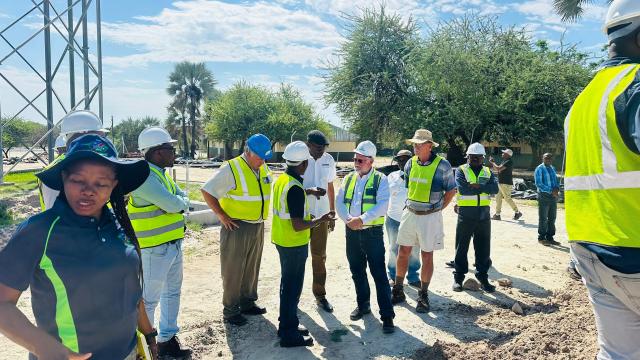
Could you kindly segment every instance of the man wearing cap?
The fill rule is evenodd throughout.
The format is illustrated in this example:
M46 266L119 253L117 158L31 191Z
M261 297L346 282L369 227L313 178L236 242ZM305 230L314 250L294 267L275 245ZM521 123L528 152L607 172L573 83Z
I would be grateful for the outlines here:
M248 138L243 154L226 162L213 177L204 184L201 190L204 198L210 208L216 213L222 224L220 232L220 257L223 288L223 314L225 321L238 326L246 324L247 320L243 315L261 315L266 313L266 309L255 304L258 298L257 289L264 238L264 222L268 216L270 204L272 179L270 170L264 161L272 157L271 142L265 135L255 134Z
M512 160L513 152L511 149L506 149L501 151L503 160L500 165L496 164L493 159L493 157L489 157L489 161L494 171L498 173L499 192L496 197L496 212L492 219L495 220L501 220L502 199L503 199L508 203L515 213L513 219L518 220L522 215L517 206L511 197L511 193L513 186L513 174L512 176L513 164Z
M156 307L160 304L160 314L158 338L157 337L159 355L180 359L190 355L192 350L182 347L177 337L179 331L178 322L183 274L183 256L181 244L184 237L185 223L183 213L189 209L189 200L187 196L173 180L166 170L174 166L176 142L163 127L148 127L140 133L138 139L138 147L149 164L150 172L146 181L130 195L127 208L131 222L141 247L144 282L143 295L147 315L153 325Z
M359 144L354 151L354 163L355 171L345 177L336 199L336 208L338 215L346 224L346 253L355 287L357 299L357 306L350 316L351 320L358 320L371 312L370 303L370 290L366 270L368 265L376 287L377 300L383 325L383 333L391 333L395 331L395 327L393 323L394 313L385 265L385 254L383 232L384 217L387 211L389 196L389 188L386 176L372 168L377 149L371 141L364 141Z
M552 164L553 158L552 153L545 153L542 158L542 162L535 170L534 174L535 182L538 192L538 210L539 214L538 235L538 240L541 245L559 245L559 243L553 239L556 231L555 222L557 215L557 201L559 194L559 184L556 171Z
M61 148L66 148L72 141L85 134L95 134L104 136L109 130L102 128L102 122L96 114L88 110L76 110L68 113L62 120L61 125L61 132L56 141L56 149L58 149L59 139L66 144ZM59 192L48 187L39 180L38 181L40 202L42 211L46 210L52 207L55 201L58 196ZM44 169L46 170L65 158L64 154L66 150L59 153L58 157Z
M391 173L387 176L390 192L389 205L385 222L385 228L387 233L388 245L387 253L388 257L387 268L391 286L393 286L396 275L396 263L398 251L397 236L401 218L407 197L407 192L404 169L407 162L412 158L413 154L408 150L400 150L394 158L397 163L399 169ZM418 272L420 268L420 250L414 247L409 260L407 279L409 284L414 287L420 288L420 280Z
M640 2L636 0L613 0L606 17L605 28L609 42L609 59L602 64L591 81L575 101L566 118L565 127L566 168L564 181L567 236L571 245L571 255L586 286L595 315L599 348L598 359L640 359L640 229L638 225L640 190L640 81L638 73L640 66Z
M274 185L273 218L271 240L275 245L279 255L281 268L280 299L279 327L280 347L313 346L313 338L306 338L309 334L308 330L299 327L299 321L297 315L298 305L304 281L305 264L308 254L308 246L311 235L311 229L333 219L334 213L330 212L319 218L312 219L301 176L305 171L309 163L310 156L308 145L301 141L296 141L286 147L283 156L287 165L286 173L280 175Z
M326 150L330 142L321 131L313 130L307 135L307 144L310 154L305 172L303 176L304 180L303 184L306 192L311 215L315 218L320 218L330 212L335 212L335 192L333 183L336 178L336 166L333 157ZM311 228L311 238L310 242L313 276L312 291L316 299L317 305L325 311L332 312L333 307L326 298L326 291L325 287L327 275L326 266L326 252L328 233L335 228L335 220L321 222L315 227Z
M420 275L421 285L416 311L422 313L428 312L430 307L428 293L428 289L433 273L433 251L444 249L444 236L442 210L448 206L455 194L455 183L451 166L448 161L437 155L431 150L440 145L433 141L432 133L425 129L419 129L415 133L413 138L407 140L407 144L413 144L415 156L405 165L405 182L408 190L406 207L403 212L398 233L399 252L398 253L396 278L393 290L393 303L399 303L405 301L403 285L407 271L410 255L414 246L419 247L421 251L422 266Z
M465 276L468 271L468 260L467 255L472 236L475 256L475 276L481 284L481 288L487 292L494 292L496 287L488 282L488 271L491 267L490 250L491 227L490 210L490 195L498 193L498 183L496 178L489 168L482 165L486 154L484 146L479 143L473 143L467 148L467 164L461 165L456 172L457 200L455 210L458 214L458 220L456 230L454 270L454 278L453 291L462 291L462 285Z

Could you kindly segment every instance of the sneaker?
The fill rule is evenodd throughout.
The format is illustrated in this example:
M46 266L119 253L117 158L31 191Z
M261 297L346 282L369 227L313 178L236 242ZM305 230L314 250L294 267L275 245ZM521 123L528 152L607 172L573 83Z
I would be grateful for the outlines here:
M244 325L247 323L247 319L243 316L240 314L238 314L231 317L227 318L224 319L224 321L229 323L233 325L240 326Z
M403 290L403 286L401 285L395 285L392 290L392 295L391 300L392 304L396 304L401 303L406 301L406 296Z
M428 293L429 292L420 290L419 292L418 303L417 301L416 311L419 313L428 313L430 309L429 299L428 297Z
M513 219L513 220L517 220L521 218L523 215L522 213L518 211L518 212L515 213Z
M449 261L445 263L446 266L452 268L456 267L455 266L455 261L453 260L451 261Z
M304 346L308 347L313 346L314 343L312 338L308 337L300 336L300 337L293 339L281 339L280 342L280 346L285 348L298 347Z
M552 245L560 245L560 242L553 240L555 239L551 236L550 236L548 237L547 237L546 241Z
M546 240L548 239L542 238L538 238L539 245L540 244L544 246L549 246L552 244Z
M382 326L383 333L388 334L394 333L395 331L395 326L393 320L393 318L389 317L387 318L382 318L383 325Z
M188 357L192 354L192 350L188 348L182 348L182 347L177 337L174 335L171 339L165 342L158 342L158 357L168 357L174 359L182 359Z
M317 303L318 307L329 313L332 313L334 309L332 305L330 304L326 298L322 297L322 298L317 299Z
M488 280L479 280L480 284L480 286L484 291L488 293L492 293L495 292L496 288L494 285L490 284Z
M362 309L359 307L357 307L350 315L350 319L354 321L360 320L364 315L371 313L371 311L370 307L369 307Z
M494 216L493 214L492 220L501 220L501 215L497 214L495 214Z
M452 286L452 290L455 292L462 292L463 290L462 282L458 282L454 280L454 282Z

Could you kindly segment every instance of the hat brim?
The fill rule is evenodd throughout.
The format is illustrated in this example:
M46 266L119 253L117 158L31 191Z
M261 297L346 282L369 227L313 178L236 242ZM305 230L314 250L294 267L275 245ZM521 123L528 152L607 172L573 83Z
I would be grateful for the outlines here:
M150 170L148 164L145 160L139 160L121 159L115 160L103 156L95 152L86 150L82 150L73 153L63 159L50 168L44 170L36 174L36 175L44 184L52 189L59 191L63 190L62 171L74 162L87 159L100 161L114 165L116 169L118 184L117 186L121 189L122 193L127 194L141 186L147 180Z
M273 157L273 153L271 149L264 154L257 154L261 159L265 160L269 160Z
M429 142L433 144L433 147L438 147L439 145L440 144L431 140L426 140L412 139L408 139L404 142L408 145L415 144L423 144Z

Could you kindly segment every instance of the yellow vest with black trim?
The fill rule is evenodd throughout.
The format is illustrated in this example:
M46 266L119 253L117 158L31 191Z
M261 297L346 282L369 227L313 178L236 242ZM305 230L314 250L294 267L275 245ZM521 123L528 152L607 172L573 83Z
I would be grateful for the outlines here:
M640 212L640 156L629 149L620 134L616 120L615 102L620 96L625 101L624 92L637 77L640 65L632 64L611 67L600 70L575 101L565 121L566 168L565 175L565 195L566 225L569 241L589 242L609 246L640 248L640 227L636 221Z
M223 197L219 201L222 208L231 219L250 221L266 220L268 216L270 203L272 179L270 170L266 164L261 165L259 172L259 180L242 155L228 161L228 165L232 171L235 181L235 188L231 190Z
M139 242L141 248L147 248L157 246L167 242L184 238L184 229L185 223L183 214L179 213L168 213L155 205L151 205L139 207L134 204L133 200L133 196L130 196L127 208L130 220ZM177 189L176 185L171 177L166 175L150 165L150 176L156 176L165 186L169 192L175 195L177 194Z
M467 207L490 206L491 199L489 193L481 193L477 195L461 195L459 191L456 196L458 206L463 207ZM490 179L491 175L490 169L484 165L477 177L474 172L468 164L464 164L459 167L458 171L462 171L468 184L480 184L484 183L479 179Z
M411 160L412 164L409 176L407 199L415 202L426 203L430 203L431 188L433 183L433 179L436 173L437 168L443 158L436 155L435 159L428 165L424 166L419 164L419 160L418 156L414 156Z
M44 201L43 190L43 184L40 179L37 180L39 195L39 199L41 207L42 212L43 211L47 210L46 205ZM65 158L65 154L60 154L58 157L44 168L43 171L48 169L52 167L59 162Z
M363 197L361 203L361 214L364 214L375 206L377 202L377 194L381 180L383 175L373 168L365 185ZM353 198L357 181L357 172L354 171L346 176L343 182L344 196L344 202L347 208L349 212ZM366 226L376 226L384 224L384 216L375 219L369 223L363 224Z
M303 184L293 177L285 173L280 175L274 184L273 193L273 218L271 234L271 239L274 244L285 247L293 247L305 245L310 242L310 229L299 231L294 230L287 202L287 195L290 189L294 187L299 187L304 191ZM309 211L307 197L304 195L304 215L303 220L311 221L311 215Z

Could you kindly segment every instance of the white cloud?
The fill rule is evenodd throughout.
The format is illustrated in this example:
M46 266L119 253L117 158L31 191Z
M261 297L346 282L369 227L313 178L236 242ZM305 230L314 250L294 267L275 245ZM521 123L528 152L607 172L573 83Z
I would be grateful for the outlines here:
M558 32L563 32L575 28L581 27L586 23L591 26L603 23L607 11L607 7L590 4L586 6L580 22L576 23L571 23L563 22L562 19L556 12L553 5L553 0L530 0L520 3L512 3L511 8L515 11L525 16L530 21L539 23L548 29Z
M103 22L103 40L129 46L136 50L135 54L124 56L110 56L104 58L105 64L127 67L133 65L143 65L155 62L198 61L279 63L307 66L317 65L330 55L341 39L340 35L334 25L324 21L317 16L301 10L290 10L278 5L260 2L252 4L233 4L217 1L176 1L171 8L166 8L156 16L137 17L135 22L117 23Z

